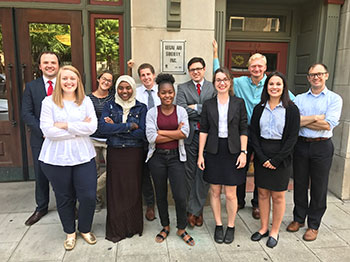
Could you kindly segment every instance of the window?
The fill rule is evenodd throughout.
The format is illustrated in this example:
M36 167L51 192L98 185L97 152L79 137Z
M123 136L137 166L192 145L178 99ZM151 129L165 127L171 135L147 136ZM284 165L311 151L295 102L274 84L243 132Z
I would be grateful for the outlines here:
M282 16L265 16L267 17L259 16L229 16L229 25L228 31L253 32L285 32L285 23L286 17Z
M124 73L122 65L123 63L123 52L122 15L91 14L91 42L92 72L92 90L96 90L96 81L93 80L97 78L97 76L100 72L107 69L112 71L114 74L114 76L119 75Z

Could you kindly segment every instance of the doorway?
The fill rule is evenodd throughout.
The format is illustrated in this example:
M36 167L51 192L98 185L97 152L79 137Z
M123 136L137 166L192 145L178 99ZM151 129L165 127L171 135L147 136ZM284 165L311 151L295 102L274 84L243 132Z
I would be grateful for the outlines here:
M61 65L71 64L78 68L78 69L83 76L83 63L81 21L81 12L77 11L60 11L29 9L0 8L0 181L10 181L27 180L34 177L29 140L29 130L25 128L20 116L22 94L26 83L41 76L37 66L37 59L40 53L47 50L56 51L59 55L61 59Z
M248 63L249 57L255 53L260 53L267 57L267 72L271 72L276 70L286 74L287 68L288 43L282 43L260 42L251 42L227 41L225 48L225 66L230 69L235 78L244 75L249 76Z

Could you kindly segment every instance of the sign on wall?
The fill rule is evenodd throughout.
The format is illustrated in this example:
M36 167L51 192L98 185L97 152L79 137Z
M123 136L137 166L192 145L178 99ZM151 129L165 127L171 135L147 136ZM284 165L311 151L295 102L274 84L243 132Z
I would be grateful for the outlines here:
M161 40L161 71L164 73L181 74L185 74L186 70L185 65L185 40Z

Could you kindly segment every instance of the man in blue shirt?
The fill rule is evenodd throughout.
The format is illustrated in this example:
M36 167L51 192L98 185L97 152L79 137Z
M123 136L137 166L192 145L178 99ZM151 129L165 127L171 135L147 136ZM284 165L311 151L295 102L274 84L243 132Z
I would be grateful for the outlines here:
M294 150L293 164L294 184L294 201L293 220L287 228L287 231L294 232L298 231L300 227L303 227L307 216L308 220L308 228L302 237L306 241L311 241L316 240L321 220L326 210L328 181L329 173L331 167L334 150L333 144L331 140L333 128L339 124L339 120L342 108L342 98L337 94L327 89L325 83L329 76L327 68L324 64L317 63L310 66L307 77L311 87L307 92L297 96L294 101L300 111L301 117L299 138ZM309 180L310 182L310 202L308 196Z

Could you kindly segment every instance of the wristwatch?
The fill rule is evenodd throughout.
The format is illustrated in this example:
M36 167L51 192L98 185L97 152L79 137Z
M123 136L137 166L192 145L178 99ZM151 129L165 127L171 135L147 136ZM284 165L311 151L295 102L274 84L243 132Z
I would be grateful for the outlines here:
M246 154L247 156L248 152L247 150L246 150L242 150L239 152Z

